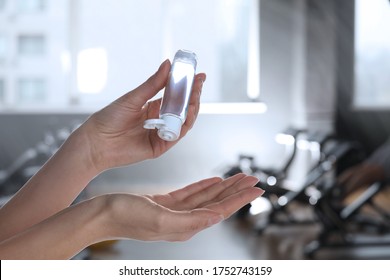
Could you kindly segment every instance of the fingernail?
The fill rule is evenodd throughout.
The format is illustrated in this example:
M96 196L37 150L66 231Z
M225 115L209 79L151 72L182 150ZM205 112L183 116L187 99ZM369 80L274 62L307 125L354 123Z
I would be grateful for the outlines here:
M198 78L201 82L202 84L203 86L203 84L206 80L206 75L205 74L201 74L197 77L200 77Z
M222 221L223 219L224 221L224 216L222 215L216 215L218 216L213 216L213 217L209 219L208 224L210 226L214 225Z
M258 196L262 196L265 192L265 190L260 188L259 189L261 192L262 193Z
M253 186L253 187L257 185L259 181L260 180L256 177L252 176L247 176L243 178L242 184L246 184L242 186L244 186L248 187Z
M167 59L163 62L162 62L159 68L160 69L162 69L169 61L169 59Z
M258 180L260 179L254 176L251 176L252 181L250 181L254 184L252 185L257 185L255 184L259 183L260 180Z

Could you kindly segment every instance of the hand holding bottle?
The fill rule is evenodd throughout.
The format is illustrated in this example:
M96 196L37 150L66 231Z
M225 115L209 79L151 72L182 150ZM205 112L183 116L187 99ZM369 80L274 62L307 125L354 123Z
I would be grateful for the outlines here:
M160 67L157 72L153 75L144 83L137 88L121 97L106 107L92 115L84 125L85 137L91 150L91 158L98 171L102 171L106 169L135 163L146 159L155 158L161 155L174 145L177 141L169 142L162 140L154 130L147 130L143 128L144 121L153 118L159 118L161 99L150 101L149 100L165 87L168 79L171 64L167 59ZM183 137L193 125L198 114L201 90L206 77L204 73L195 75L192 90L191 97L189 101L188 112L186 120L182 127L179 139Z

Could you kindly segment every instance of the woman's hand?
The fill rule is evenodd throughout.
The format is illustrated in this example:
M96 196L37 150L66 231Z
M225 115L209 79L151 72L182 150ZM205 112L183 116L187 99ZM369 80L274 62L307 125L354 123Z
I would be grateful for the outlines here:
M166 86L170 68L170 62L167 60L161 64L157 72L148 79L145 83L121 97L106 107L92 115L83 126L90 151L92 161L99 172L111 168L126 165L141 161L146 159L155 158L161 155L174 145L178 141L172 142L167 142L159 138L156 131L144 129L143 124L145 120L159 117L159 111L161 100L148 101ZM203 72L196 75L194 80L187 118L182 128L180 138L184 136L193 125L199 111L199 101L203 83L207 77Z
M105 239L130 238L140 240L149 240L182 241L187 240L200 231L213 225L229 217L239 209L264 193L262 189L253 186L259 181L255 177L239 174L227 179L215 178L206 179L164 195L149 195L113 194L107 196L109 214L108 235Z
M225 180L214 178L203 180L165 195L148 195L114 194L103 195L87 200L66 208L45 220L11 237L0 242L0 259L68 259L92 244L106 240L119 239L133 239L149 241L163 240L168 241L185 241L197 233L227 218L239 209L259 196L263 194L264 190L254 187L258 180L254 177L239 174Z

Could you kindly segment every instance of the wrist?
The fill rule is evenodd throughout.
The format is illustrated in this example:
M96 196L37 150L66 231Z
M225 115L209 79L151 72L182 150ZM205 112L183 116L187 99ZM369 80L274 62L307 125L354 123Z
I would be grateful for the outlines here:
M151 205L154 211L157 212L152 213L147 204L150 203L149 199L139 195L127 194L117 194L107 194L100 197L104 200L104 211L102 212L101 219L104 230L104 236L105 240L124 239L122 238L141 240L152 240L155 236L157 231L160 211L156 211L156 205Z
M109 210L109 202L106 195L101 195L103 196L98 196L93 198L89 200L90 206L90 219L88 223L88 230L85 232L90 232L91 234L88 241L86 245L89 246L96 243L104 241L113 239L115 238L112 233L112 216Z
M72 133L68 139L64 144L64 150L68 150L76 154L77 152L79 160L82 165L85 172L92 178L104 171L104 168L97 164L101 161L96 154L94 141L91 135L94 135L89 130L86 122Z
M105 240L116 239L121 238L122 236L119 224L121 224L117 214L118 210L118 196L120 195L113 193L115 194L107 194L97 197L100 201L100 206L102 210L99 215L99 221L104 229L103 235Z
M99 229L98 238L97 242L122 238L124 238L123 233L121 227L121 222L118 216L118 197L121 195L115 194L106 194L93 198L96 211L95 220L94 218L93 226L95 229Z
M83 149L85 152L85 157L87 160L90 167L97 175L110 168L115 167L115 164L112 164L110 160L110 155L107 151L113 153L114 149L107 148L109 144L104 138L98 128L100 125L95 113L74 132L77 134L77 139L84 148Z

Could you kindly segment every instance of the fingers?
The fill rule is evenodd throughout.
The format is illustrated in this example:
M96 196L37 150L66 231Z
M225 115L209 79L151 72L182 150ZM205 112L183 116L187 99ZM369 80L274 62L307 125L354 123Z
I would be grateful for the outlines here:
M159 238L168 241L183 241L187 240L199 232L220 222L230 216L242 207L264 193L260 188L247 188L226 198L221 201L208 206L207 209L196 209L192 211L172 211L166 212L164 219L162 221L163 228L161 228L161 232L166 234L159 234Z
M193 198L194 202L195 203L197 207L202 207L205 205L215 202L222 193L230 189L234 190L235 189L239 188L245 180L248 176L244 174L240 173L242 174L237 174L225 180L219 184L212 187L201 193L195 198ZM252 185L247 185L250 186L254 186ZM245 183L245 187L247 186Z
M207 206L204 208L210 209L223 215L225 219L229 217L245 205L251 202L255 199L263 194L264 190L255 187L251 187L242 190L227 197L220 201Z
M218 177L211 178L200 181L183 188L164 195L154 195L149 197L157 203L172 210L178 211L185 210L189 211L194 209L207 207L209 205L219 202L228 197L241 191L241 190L255 186L258 181L257 177L250 176L243 174L238 174L224 180Z
M181 135L182 137L191 129L194 124L199 112L200 106L200 98L204 82L205 82L206 78L206 74L204 73L200 73L195 76L190 99L187 116L186 120L182 127L182 131Z
M124 100L132 107L139 108L139 109L149 100L165 87L168 77L171 65L169 60L167 58L160 66L156 73L154 74L146 81L141 85L132 91L128 93L124 96Z
M216 177L212 177L214 178L210 178L194 183L183 188L172 192L169 194L176 200L184 200L193 195L200 192L209 187L215 184L222 182L222 178Z
M222 199L227 196L240 190L245 188L250 187L257 183L257 178L240 173L224 180L216 183L195 193L190 196L186 197L183 201L183 207L187 207L184 209L190 209L202 207L209 204Z
M197 233L229 217L238 210L255 199L263 194L264 190L254 187L253 184L258 181L251 176L247 176L244 174L239 174L223 181L219 178L212 178L200 181L180 190L170 193L170 196L176 198L173 200L184 199L183 201L177 201L186 204L202 200L207 201L204 207L192 207L185 211L180 211L181 209L160 208L163 210L158 221L159 221L155 231L155 238L160 240L173 241L182 241L187 240ZM212 195L212 198L208 197L208 195Z
M185 201L191 196L209 187L222 181L222 178L216 177L205 179L187 186L181 189L176 190L167 194L161 195L145 195L154 201L159 204L172 210L183 210L188 209L186 210L192 209L197 207L190 207Z
M259 179L253 176L245 176L240 180L230 187L223 190L216 198L216 200L220 200L231 195L240 191L246 188L255 186L258 183Z
M206 79L206 74L204 73L198 73L194 78L194 82L192 87L190 100L189 105L190 107L194 107L194 113L196 114L189 115L190 119L189 121L191 121L191 117L194 116L196 117L199 111L200 105L200 98L202 91L203 85ZM187 119L188 120L188 116Z

